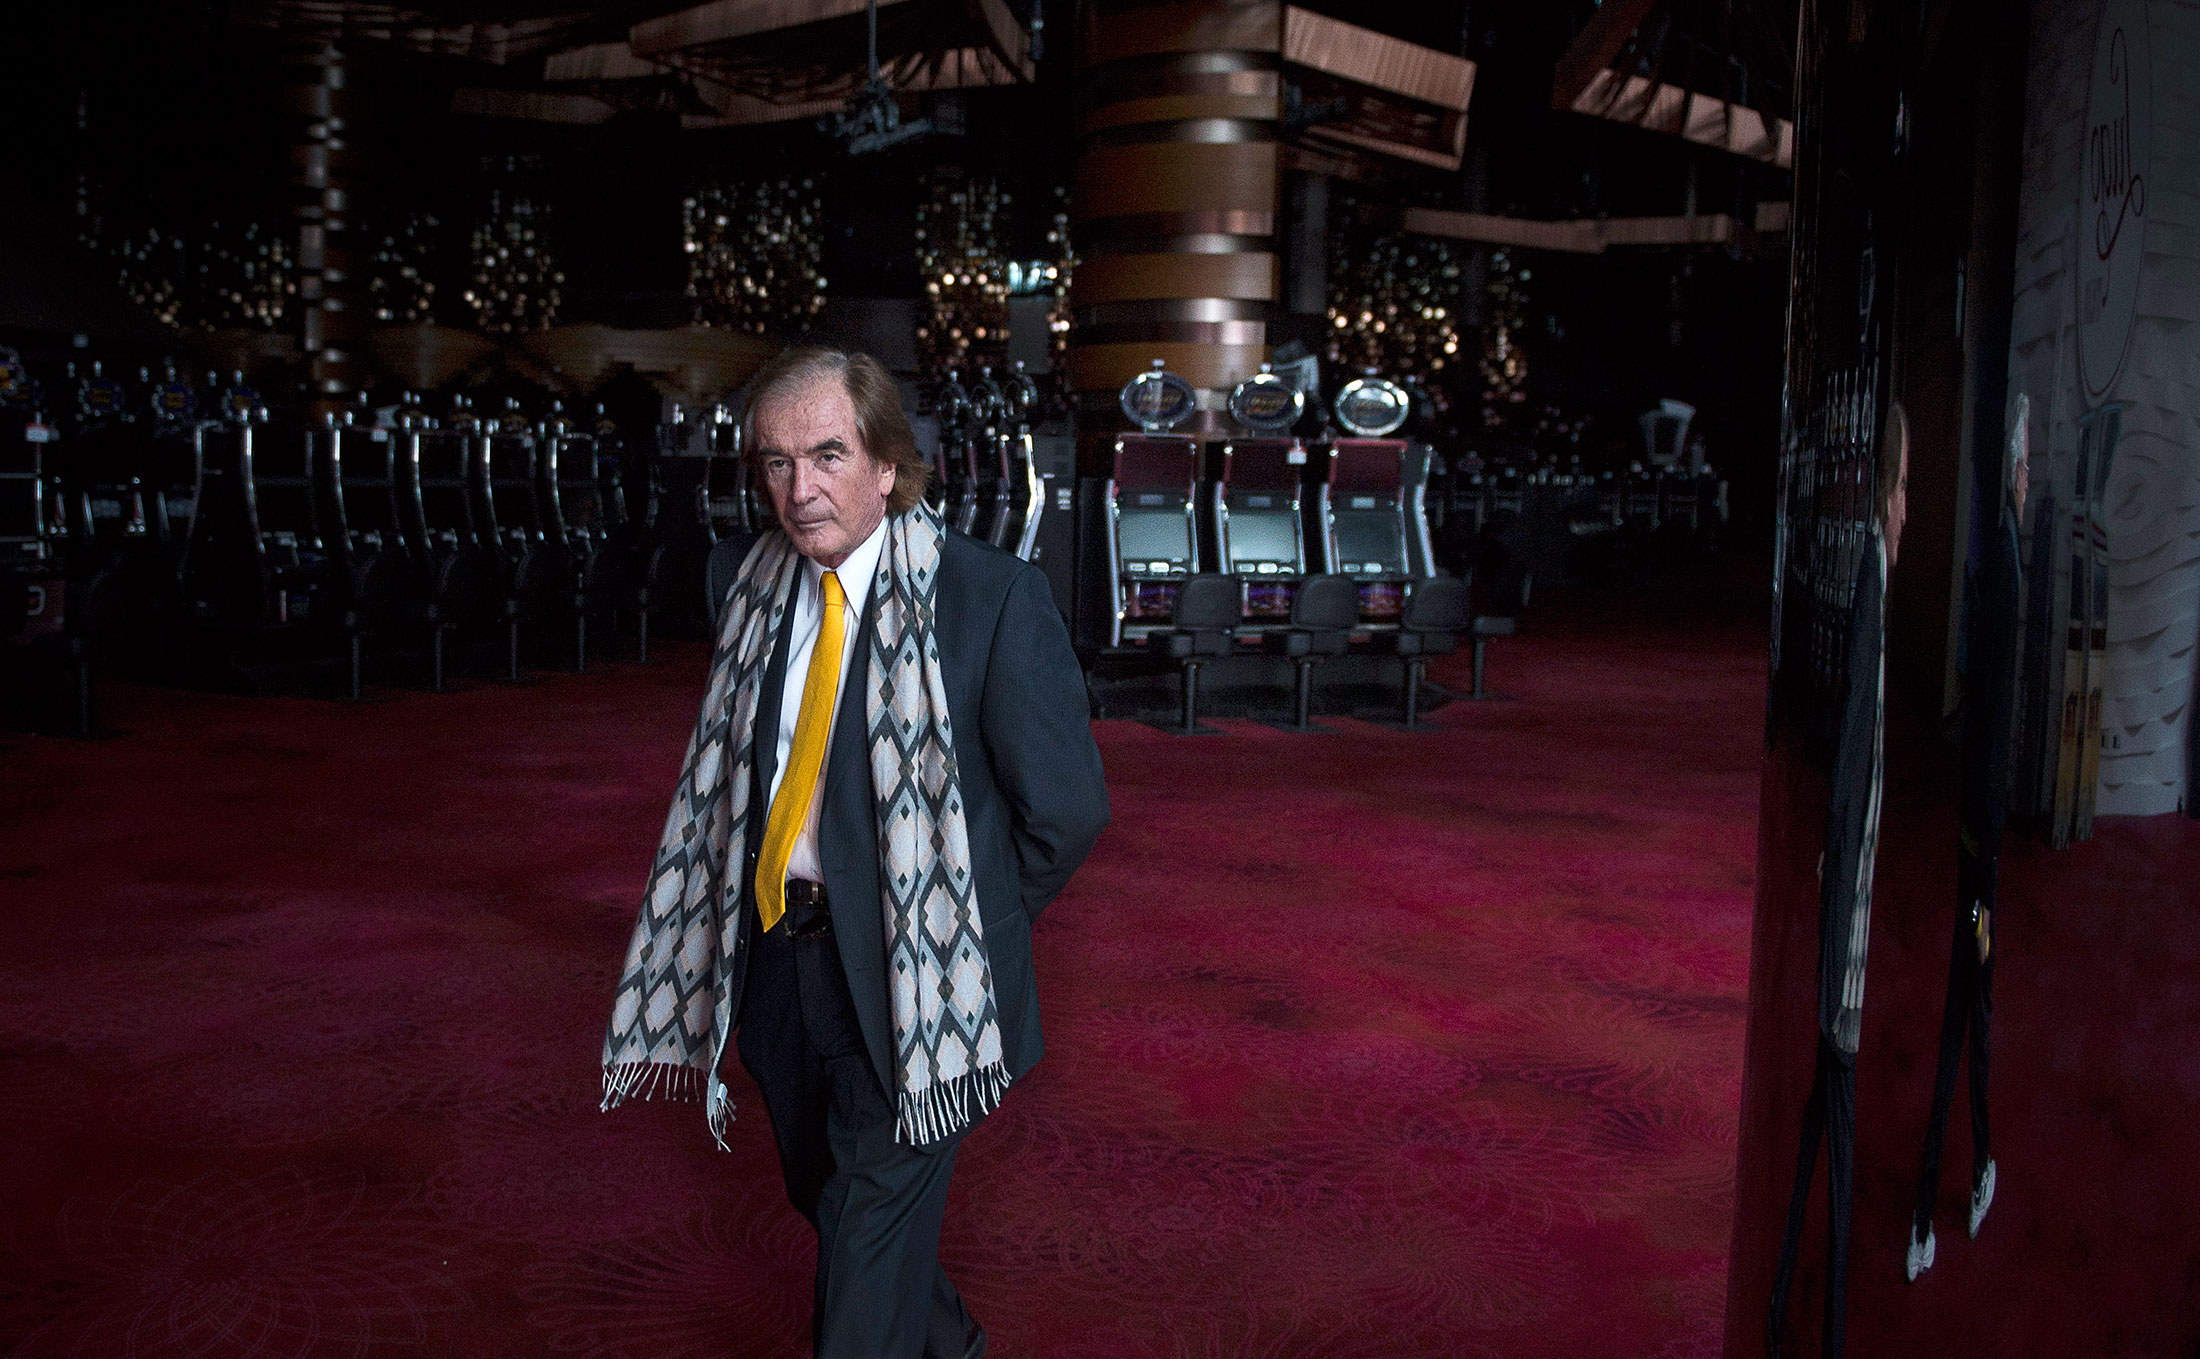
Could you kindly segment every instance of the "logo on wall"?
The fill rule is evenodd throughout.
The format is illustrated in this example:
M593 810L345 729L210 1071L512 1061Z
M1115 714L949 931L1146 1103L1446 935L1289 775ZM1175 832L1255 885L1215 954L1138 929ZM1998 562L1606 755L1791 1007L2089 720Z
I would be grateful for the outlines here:
M2109 0L2104 6L2096 45L2085 121L2078 195L2077 311L2080 370L2089 404L2105 397L2122 368L2134 321L2144 245L2151 152L2151 85L2146 0Z

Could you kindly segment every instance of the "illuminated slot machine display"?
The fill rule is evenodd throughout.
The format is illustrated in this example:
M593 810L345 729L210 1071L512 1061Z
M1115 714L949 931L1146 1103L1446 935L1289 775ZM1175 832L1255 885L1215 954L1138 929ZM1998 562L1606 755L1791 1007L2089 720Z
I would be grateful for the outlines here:
M1292 595L1309 570L1304 524L1303 483L1308 461L1306 446L1289 432L1305 411L1304 393L1263 365L1261 372L1237 386L1228 397L1229 414L1244 433L1223 445L1220 476L1214 487L1212 526L1222 570L1239 575L1245 584L1244 617L1256 623L1281 623L1290 617Z
M1394 625L1402 611L1417 549L1423 562L1429 558L1427 523L1420 497L1426 485L1426 449L1420 451L1416 473L1415 444L1392 435L1404 425L1411 411L1409 395L1398 384L1371 375L1344 384L1331 405L1335 418L1352 436L1332 439L1327 476L1318 483L1317 521L1322 525L1327 570L1353 578L1358 586L1362 626Z
M1156 362L1151 370L1125 384L1119 406L1140 432L1119 437L1113 445L1112 474L1104 488L1108 556L1115 566L1117 588L1110 645L1136 640L1172 619L1176 596L1184 581L1197 570L1196 501L1201 454L1196 438L1171 432L1194 414L1197 396L1189 382Z

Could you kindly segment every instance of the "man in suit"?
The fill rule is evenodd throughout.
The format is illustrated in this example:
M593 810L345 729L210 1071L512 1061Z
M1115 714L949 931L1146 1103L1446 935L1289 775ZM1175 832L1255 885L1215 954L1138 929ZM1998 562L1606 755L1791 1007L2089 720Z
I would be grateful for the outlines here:
M1853 581L1845 663L1845 684L1829 786L1829 806L1819 870L1821 903L1817 1050L1813 1083L1804 1112L1797 1172L1769 1309L1766 1352L1777 1357L1783 1340L1786 1302L1821 1134L1827 1142L1829 1243L1821 1353L1824 1359L1839 1359L1844 1345L1845 1291L1855 1135L1855 1073L1868 946L1870 913L1884 785L1885 597L1906 516L1908 423L1898 402L1889 411L1876 459L1874 513Z
M1958 856L1958 900L1932 1104L1924 1145L1918 1199L1906 1255L1906 1275L1911 1282L1932 1265L1937 1251L1931 1220L1938 1195L1941 1156L1956 1075L1968 1040L1970 1105L1974 1147L1968 1234L1975 1237L1994 1195L1996 1172L1988 1137L1988 1036L1991 1017L1993 928L2000 846L2006 825L2010 775L2009 741L2020 636L2022 573L2019 531L2028 489L2027 403L2021 395L2005 461L1994 523L1970 600L1967 679L1962 728L1962 771Z
M1081 673L1043 575L1011 555L945 529L922 498L927 473L890 377L869 356L806 348L780 355L753 383L744 447L781 525L751 551L724 607L713 679L658 857L606 1044L607 1106L658 1081L706 1090L715 1132L727 1101L717 1071L729 1028L766 1104L789 1198L819 1232L813 1331L816 1353L834 1359L975 1359L987 1341L935 1259L949 1179L960 1138L1042 1054L1029 931L1098 838L1109 811Z

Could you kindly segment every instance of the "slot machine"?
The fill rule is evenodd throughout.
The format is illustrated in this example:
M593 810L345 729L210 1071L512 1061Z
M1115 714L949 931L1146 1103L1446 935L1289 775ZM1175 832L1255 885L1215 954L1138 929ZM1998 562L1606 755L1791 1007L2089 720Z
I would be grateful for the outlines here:
M1228 395L1228 412L1245 433L1232 438L1222 447L1220 476L1214 487L1210 523L1221 571L1238 574L1245 582L1244 617L1253 624L1280 624L1290 617L1292 595L1309 570L1304 521L1303 482L1309 458L1304 444L1289 432L1305 411L1304 393L1263 364L1259 373L1241 383Z
M424 583L429 602L436 688L442 685L442 645L446 628L481 623L496 615L501 599L498 575L490 549L478 538L470 482L470 448L478 422L464 396L455 397L449 424L438 421L416 405L409 394L398 410L392 442L399 529L416 578Z
M159 378L148 382L145 397L152 423L143 487L148 527L166 589L172 590L189 534L198 472L198 428L202 410L196 391L180 377L174 360L168 360Z
M1410 441L1393 436L1411 414L1410 396L1399 385L1371 374L1343 385L1332 404L1333 417L1352 434L1331 440L1327 473L1317 484L1317 514L1324 540L1326 570L1352 578L1358 586L1362 626L1394 626L1402 611L1407 584L1413 577L1411 542L1418 540L1426 552L1427 520L1415 493L1425 486L1425 451L1416 477Z
M752 540L771 526L767 497L757 495L745 460L740 423L731 409L723 403L714 406L707 424L707 461L703 471L705 513L712 542L736 536Z
M985 416L983 392L976 386L957 383L955 388L962 398L957 411L959 418L952 427L943 429L942 456L946 465L949 490L942 513L948 525L961 533L973 534L977 526L983 491L979 450L984 438Z
M134 633L142 637L172 578L163 568L155 542L146 484L153 421L120 380L107 374L102 363L94 360L82 376L69 364L75 416L64 440L48 446L48 458L59 462L67 545L64 554L73 631L112 641Z
M1027 561L1032 560L1045 508L1045 484L1037 462L1031 419L1040 399L1037 385L1018 360L1003 388L1003 422L998 441L1002 507L989 540Z
M656 427L656 454L649 463L649 488L639 540L640 587L637 593L639 658L646 663L650 617L667 613L677 625L706 624L710 616L704 586L707 563L716 540L710 506L710 477L715 459L714 440L723 441L728 422L698 419L681 404L672 403L668 419Z
M561 403L553 403L552 412L537 426L537 502L547 547L556 553L561 581L570 595L575 631L576 669L586 667L588 615L614 610L626 584L623 556L619 549L616 506L606 492L596 435L566 418Z
M0 345L0 638L13 642L60 633L63 624L66 589L60 564L61 526L51 515L59 498L45 457L55 433L45 418L36 383L15 349Z
M1151 370L1132 379L1121 391L1119 406L1140 432L1119 436L1113 446L1111 474L1103 489L1107 554L1116 574L1115 606L1109 645L1136 640L1172 619L1176 594L1199 565L1196 505L1201 457L1197 439L1171 432L1196 412L1196 393L1191 384L1156 360Z
M377 426L361 405L338 414L331 412L313 435L317 478L325 498L325 549L337 562L336 578L344 585L348 606L359 614L361 627L389 627L415 612L421 594L401 528L394 431Z
M971 489L966 523L957 524L961 531L1000 547L1010 498L1006 467L1005 432L1008 420L1006 393L988 365L982 365L972 392L973 421L971 427L972 435L966 447Z
M968 392L954 372L948 371L933 392L934 417L938 429L933 456L934 484L928 496L950 526L957 522L964 479L962 444L972 414Z
M520 410L517 398L507 398L502 415L482 421L472 442L470 476L477 523L477 534L491 550L502 580L508 647L507 677L517 680L520 623L562 613L570 607L570 582L566 577L564 544L549 542L541 519L537 491L539 451L532 426Z
M248 513L256 530L267 602L261 611L260 624L284 628L300 628L333 621L344 607L346 591L338 579L339 557L332 547L339 526L331 523L316 464L315 431L265 418L264 412L253 423L237 427L248 440L241 463Z

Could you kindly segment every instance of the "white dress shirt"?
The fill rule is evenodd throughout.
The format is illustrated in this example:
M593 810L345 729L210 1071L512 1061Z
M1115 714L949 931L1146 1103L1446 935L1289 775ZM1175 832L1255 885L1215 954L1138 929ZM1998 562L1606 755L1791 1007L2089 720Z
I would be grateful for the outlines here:
M797 576L776 748L776 763L767 799L775 799L786 773L802 703L804 683L822 624L824 567L804 557ZM834 724L850 689L849 668L860 647L861 619L884 543L886 526L885 520L834 570L847 600L840 661L841 677L835 693ZM826 781L822 769L807 812L790 852L787 878L823 882L823 874L818 846L818 825ZM828 728L828 764L832 727Z

